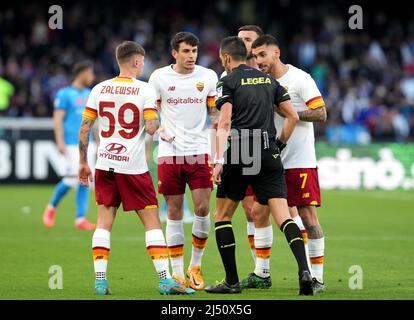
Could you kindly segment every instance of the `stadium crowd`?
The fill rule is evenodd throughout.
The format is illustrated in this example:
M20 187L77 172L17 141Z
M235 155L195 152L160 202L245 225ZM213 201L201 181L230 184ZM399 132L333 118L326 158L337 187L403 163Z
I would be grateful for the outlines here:
M132 39L143 45L147 52L143 77L146 81L154 68L171 63L169 40L173 34L181 30L193 32L199 36L201 43L198 64L214 69L219 75L223 71L218 56L220 40L227 35L235 34L238 27L245 24L259 24L266 32L277 36L281 44L282 61L295 65L311 73L324 97L328 112L328 122L315 126L317 137L325 136L329 142L365 143L371 141L414 141L414 20L402 17L397 21L380 12L364 12L364 30L351 30L348 25L348 6L339 6L327 1L321 1L316 5L301 1L283 0L277 10L270 9L264 1L246 0L238 3L228 0L211 5L207 3L177 1L182 5L147 4L148 8L139 7L135 2L124 2L117 8L112 4L85 2L76 4L70 3L63 5L63 30L53 30L48 27L48 7L38 4L0 9L0 117L50 117L53 112L53 98L58 89L70 83L72 63L82 59L93 60L98 82L113 76L117 72L113 54L115 46L124 39Z

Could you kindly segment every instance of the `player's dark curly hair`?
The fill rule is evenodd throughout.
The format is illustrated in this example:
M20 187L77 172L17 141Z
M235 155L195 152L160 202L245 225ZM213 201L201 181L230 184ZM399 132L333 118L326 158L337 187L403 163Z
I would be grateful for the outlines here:
M247 57L247 51L246 47L244 43L239 37L235 36L225 37L221 42L220 49L222 53L225 53L230 55L234 60L241 61L245 61Z
M172 49L173 49L177 51L179 50L180 43L184 42L185 43L189 45L194 47L199 45L199 40L196 35L190 32L177 32L171 40L170 44Z

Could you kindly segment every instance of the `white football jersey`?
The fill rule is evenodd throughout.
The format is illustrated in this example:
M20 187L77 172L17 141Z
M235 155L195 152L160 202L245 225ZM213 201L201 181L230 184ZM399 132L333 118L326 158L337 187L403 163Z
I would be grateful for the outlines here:
M285 169L300 168L316 168L317 165L314 142L315 143L313 122L309 122L299 121L287 143L287 147L283 151L281 157ZM324 101L318 88L315 82L309 74L300 69L288 64L288 71L282 77L276 80L288 91L292 103L297 112L309 109L315 109L324 106ZM282 130L284 122L284 118L275 113L275 125L279 134Z
M145 82L132 78L126 78L116 77L116 78L104 81L96 85L92 90L90 95L84 112L83 117L94 120L98 117L100 142L98 149L96 167L98 169L126 174L141 174L148 171L145 153L145 135L144 120L158 119L158 112L156 106L156 99L155 92L152 86Z
M217 74L212 70L196 65L194 71L190 74L183 74L177 73L170 65L165 67L155 70L150 77L149 82L155 89L157 98L157 103L161 111L160 118L161 126L169 136L176 137L171 144L160 139L159 144L158 157L171 156L180 156L204 154L211 154L210 139L210 132L207 121L207 108L214 107L216 94Z

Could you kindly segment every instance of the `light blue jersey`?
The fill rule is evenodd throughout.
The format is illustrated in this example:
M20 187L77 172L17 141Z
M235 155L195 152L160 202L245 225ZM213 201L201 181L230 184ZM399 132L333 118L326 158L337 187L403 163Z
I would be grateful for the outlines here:
M63 131L65 144L70 145L78 145L78 140L79 132L82 120L82 114L84 110L87 100L91 90L89 88L85 88L81 91L73 86L69 86L59 90L56 95L54 103L55 110L65 110L65 116L63 122Z

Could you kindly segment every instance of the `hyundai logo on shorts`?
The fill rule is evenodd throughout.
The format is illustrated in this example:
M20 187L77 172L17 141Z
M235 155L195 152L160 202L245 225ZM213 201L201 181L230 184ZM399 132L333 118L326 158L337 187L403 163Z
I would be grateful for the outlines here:
M106 146L106 150L111 153L114 154L121 154L126 152L127 150L127 148L121 144L117 143L111 143Z

